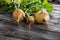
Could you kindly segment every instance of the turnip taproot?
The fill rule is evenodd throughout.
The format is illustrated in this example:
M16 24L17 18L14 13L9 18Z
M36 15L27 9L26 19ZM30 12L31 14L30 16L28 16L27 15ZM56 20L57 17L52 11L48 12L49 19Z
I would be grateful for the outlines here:
M18 23L24 20L25 14L23 11L24 10L18 9L16 9L13 13L13 19L17 21L17 23Z

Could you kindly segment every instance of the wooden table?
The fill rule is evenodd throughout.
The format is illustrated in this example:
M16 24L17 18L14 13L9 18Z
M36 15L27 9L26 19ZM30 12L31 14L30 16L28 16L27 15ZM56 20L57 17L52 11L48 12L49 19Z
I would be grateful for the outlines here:
M16 20L15 22L9 14L4 14L6 13L2 14L4 13L0 13L0 40L60 40L60 5L55 5L54 3L54 9L51 15L51 18L48 25L42 24L33 24L31 25L31 29L29 29L27 28L27 24L23 22L21 23L20 24L21 27L18 26L16 22Z

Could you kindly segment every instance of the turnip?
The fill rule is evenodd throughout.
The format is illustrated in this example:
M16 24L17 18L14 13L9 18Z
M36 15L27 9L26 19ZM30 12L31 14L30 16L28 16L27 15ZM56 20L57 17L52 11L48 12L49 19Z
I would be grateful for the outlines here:
M19 23L19 22L23 21L25 16L25 12L24 14L23 10L19 9L16 9L13 13L13 19L17 21L18 25Z
M45 16L45 13L42 12L44 11L40 11L36 13L35 16L35 22L38 23L42 23L43 20Z
M32 25L34 22L34 18L31 14L30 16L30 13L27 13L29 9L28 8L25 12L26 16L26 20L29 25L28 26L30 30L31 23Z
M48 24L48 22L50 18L48 12L44 10L40 11L35 14L35 21L38 23L44 23Z
M30 30L30 25L34 23L34 17L33 16L29 16L28 18L27 16L27 23L29 23L29 26L28 26Z

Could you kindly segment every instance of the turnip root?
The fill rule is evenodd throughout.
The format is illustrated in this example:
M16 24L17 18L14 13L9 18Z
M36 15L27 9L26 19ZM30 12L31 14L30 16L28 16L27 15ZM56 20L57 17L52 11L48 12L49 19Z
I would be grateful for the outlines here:
M33 22L34 24L34 18L31 16L30 15L27 19L27 23L29 23L29 26L28 26L30 30L30 26Z
M24 14L23 10L19 9L16 9L13 13L13 19L17 21L18 25L19 23L19 22L23 21L25 16L25 12Z
M44 11L40 11L36 13L35 16L35 22L38 23L42 23L43 20L45 16L45 13L42 12Z
M48 12L44 10L40 11L35 14L35 21L38 23L44 23L48 24L48 22L50 18Z

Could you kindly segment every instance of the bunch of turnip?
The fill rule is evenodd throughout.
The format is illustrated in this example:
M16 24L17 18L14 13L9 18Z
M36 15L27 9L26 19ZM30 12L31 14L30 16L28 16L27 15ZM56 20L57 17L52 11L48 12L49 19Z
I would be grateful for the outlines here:
M41 4L40 6L38 2L38 4L39 5L35 6L28 7L30 6L28 5L33 3L28 3L28 2L24 0L26 2L24 3L22 3L22 6L20 3L22 2L22 0L18 0L16 1L17 0L13 1L14 3L15 9L13 13L13 19L17 21L18 25L19 23L20 22L26 19L26 21L28 24L29 30L31 25L31 24L35 23L39 23L40 24L41 23L48 24L48 23L50 19L49 12L46 11L48 10L44 10L40 9L39 11L39 8L41 5L42 8ZM26 3L26 4L27 5L23 5L24 4ZM21 6L21 10L20 8L20 4ZM33 4L35 4L34 1ZM37 6L38 6L39 6L38 8ZM16 5L17 5L17 6L16 7ZM25 7L22 7L23 6ZM24 9L23 10L23 8L24 8Z

